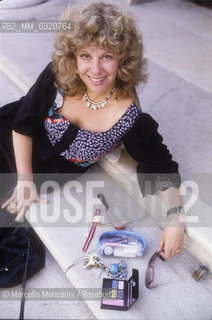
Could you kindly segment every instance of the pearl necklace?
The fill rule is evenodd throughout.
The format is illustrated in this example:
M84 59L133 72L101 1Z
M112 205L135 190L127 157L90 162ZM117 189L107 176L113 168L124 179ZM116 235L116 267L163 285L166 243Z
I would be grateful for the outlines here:
M115 86L109 93L104 100L103 100L99 102L95 102L91 100L90 99L88 96L86 90L83 96L83 99L86 105L89 109L94 110L99 109L105 107L106 104L108 100L112 95L115 90Z

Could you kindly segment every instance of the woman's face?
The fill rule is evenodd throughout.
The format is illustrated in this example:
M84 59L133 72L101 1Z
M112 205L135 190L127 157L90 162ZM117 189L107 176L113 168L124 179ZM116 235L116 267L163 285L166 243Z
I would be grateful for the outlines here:
M78 72L81 79L85 84L88 94L98 94L105 95L114 87L115 81L117 74L119 62L119 58L114 54L105 50L105 49L94 46L88 46L79 50L76 56L77 66Z

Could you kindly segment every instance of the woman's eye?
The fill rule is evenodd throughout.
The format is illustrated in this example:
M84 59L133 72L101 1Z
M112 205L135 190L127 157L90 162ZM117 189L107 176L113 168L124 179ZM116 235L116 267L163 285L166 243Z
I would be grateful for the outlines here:
M89 57L89 55L87 54L81 54L81 58L85 60L87 60Z
M107 60L111 60L113 57L110 55L104 55L104 58Z

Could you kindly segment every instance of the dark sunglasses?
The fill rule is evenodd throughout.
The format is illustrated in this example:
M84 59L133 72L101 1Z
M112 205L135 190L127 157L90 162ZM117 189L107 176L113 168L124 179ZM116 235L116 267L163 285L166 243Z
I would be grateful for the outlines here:
M160 252L158 251L156 251L152 256L149 261L148 264L148 265L145 276L145 284L146 288L152 289L150 288L156 288L157 286L158 285L153 286L151 285L154 279L154 269L153 265L152 265L157 258L158 257L163 261L165 261L164 257L160 255Z

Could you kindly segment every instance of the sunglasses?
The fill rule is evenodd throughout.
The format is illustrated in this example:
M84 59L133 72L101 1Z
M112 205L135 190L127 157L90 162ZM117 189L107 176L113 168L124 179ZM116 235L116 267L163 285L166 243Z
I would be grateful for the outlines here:
M145 276L145 287L149 289L159 287L156 285L151 285L154 279L154 269L153 264L155 260L159 257L162 261L165 261L164 257L160 255L160 252L162 251L156 251L152 256L149 261Z

